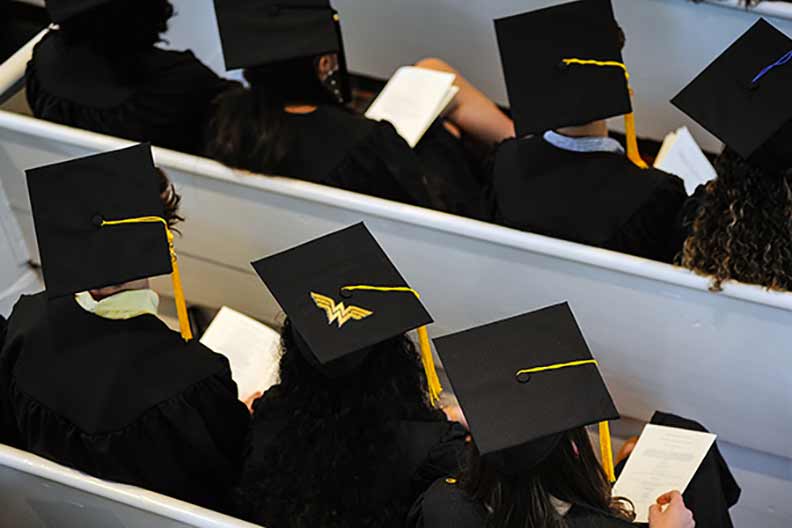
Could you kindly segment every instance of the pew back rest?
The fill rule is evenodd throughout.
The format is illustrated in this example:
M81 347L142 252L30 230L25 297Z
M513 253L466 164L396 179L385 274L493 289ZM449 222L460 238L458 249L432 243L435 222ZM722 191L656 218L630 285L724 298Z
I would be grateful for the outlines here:
M94 478L28 453L0 445L0 508L3 526L18 528L146 528L154 526L164 528L255 528L252 524L132 486L117 484Z
M436 322L429 331L439 336L564 300L570 302L623 415L646 421L656 408L698 419L731 443L792 459L792 343L792 294L768 292L756 286L731 283L719 295L708 292L708 279L678 268L646 260L291 179L243 174L206 159L155 148L155 160L173 178L184 198L183 211L188 220L177 243L186 291L191 302L215 307L225 304L271 323L279 322L280 308L249 266L250 261L364 220L409 281L421 293ZM128 146L126 141L0 111L0 178L33 255L38 254L23 171L28 168ZM25 74L19 57L0 66L0 94ZM168 292L169 281L157 281L159 290Z

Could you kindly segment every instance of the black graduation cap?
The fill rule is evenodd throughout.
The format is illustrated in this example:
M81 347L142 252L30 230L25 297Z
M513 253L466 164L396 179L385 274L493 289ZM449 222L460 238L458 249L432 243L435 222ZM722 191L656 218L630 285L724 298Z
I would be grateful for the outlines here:
M49 297L56 297L144 278L172 273L172 265L168 237L162 223L152 222L103 226L102 222L149 217L163 217L164 211L160 196L160 180L153 163L150 145L141 144L132 147L28 170L27 181L45 282Z
M610 0L581 0L496 20L495 25L506 84L518 137L568 126L577 125L632 112L628 85L623 64L620 33ZM580 63L575 61L596 61L604 66L588 62Z
M789 98L792 93L792 39L761 18L675 97L671 102L707 129L744 158L757 157L760 162L774 159L789 166L792 161L792 109Z
M433 340L466 418L481 455L495 455L511 450L519 461L520 470L528 469L549 455L563 432L579 427L620 417L568 304L563 303Z
M339 20L336 12L330 5L329 0L215 0L215 11L227 70L251 67L292 59L316 56L328 53L343 53Z
M60 23L76 15L95 8L103 4L110 2L110 0L46 0L46 7L51 19L55 23Z
M253 263L253 267L272 293L317 361L324 365L432 322L431 317L364 224L360 223ZM363 288L344 288L358 286Z

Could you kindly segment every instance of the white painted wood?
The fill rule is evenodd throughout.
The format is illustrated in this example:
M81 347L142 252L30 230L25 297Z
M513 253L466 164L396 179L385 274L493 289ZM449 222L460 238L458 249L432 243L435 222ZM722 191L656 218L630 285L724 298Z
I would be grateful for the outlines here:
M595 354L600 358L608 382L623 415L646 420L656 408L669 409L708 424L722 438L737 445L792 458L792 349L789 338L792 325L792 294L771 293L751 285L729 284L721 295L708 292L708 280L680 268L290 179L241 174L209 160L155 148L155 159L176 182L184 197L184 236L177 242L189 301L214 306L225 304L269 322L277 322L278 308L248 265L250 261L342 227L364 220L413 286L419 290L436 321L430 331L436 336L567 299L572 305ZM33 235L22 169L125 146L128 142L0 111L0 176L25 233Z
M4 527L29 528L149 528L154 526L164 528L254 528L258 526L162 495L132 486L118 484L94 478L28 453L0 445L0 522Z

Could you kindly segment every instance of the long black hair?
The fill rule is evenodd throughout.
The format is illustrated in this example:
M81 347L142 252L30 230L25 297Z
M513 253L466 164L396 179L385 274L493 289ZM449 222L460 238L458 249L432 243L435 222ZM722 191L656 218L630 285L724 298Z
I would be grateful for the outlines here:
M415 344L406 335L391 339L373 347L357 366L337 377L328 377L303 356L288 320L282 332L283 353L280 364L280 382L255 405L254 428L259 415L266 426L275 417L280 417L283 427L266 446L252 445L250 449L257 450L254 468L248 463L240 484L232 496L239 515L270 527L393 526L402 524L413 499L400 490L394 472L402 462L392 427L399 420L443 420L443 413L432 408L428 401L425 376Z
M578 428L564 433L549 456L533 468L523 471L507 471L487 457L481 457L474 443L469 444L467 464L460 477L459 485L473 498L483 505L488 512L487 528L562 528L566 526L563 516L558 512L551 498L616 516L628 520L632 518L631 510L621 499L611 499L611 487L596 457L585 428Z
M168 21L174 14L174 8L169 0L113 0L78 14L60 23L60 33L68 44L83 44L100 54L118 60L145 51L162 41L161 34L168 30Z
M207 131L205 155L235 168L257 172L277 173L293 135L286 123L285 106L292 104L319 105L337 103L322 85L317 74L318 56L277 62L245 70L244 75L251 87L239 87L226 91L216 98Z

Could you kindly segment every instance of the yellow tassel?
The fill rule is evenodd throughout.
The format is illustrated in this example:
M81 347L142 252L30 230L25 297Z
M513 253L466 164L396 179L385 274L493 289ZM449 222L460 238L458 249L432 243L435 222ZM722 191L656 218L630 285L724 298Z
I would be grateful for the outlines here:
M419 339L419 344L421 357L427 380L428 391L430 399L430 403L434 405L439 401L439 397L442 389L436 369L428 334L426 327L422 326L417 331Z
M118 220L102 221L101 226L108 226L123 225L141 223L161 223L164 227L167 239L169 252L172 264L172 271L171 275L174 292L174 296L180 328L181 335L186 342L193 338L191 330L177 261L177 257L174 246L174 236L168 225L167 221L163 218L155 216L148 216Z
M176 306L180 329L181 336L186 341L192 340L193 336L191 330L187 308L179 271L178 260L174 246L174 237L171 231L166 227L172 264L172 272L171 276L174 293L174 298Z
M641 157L638 146L636 133L634 113L630 113L624 115L627 158L640 168L644 169L648 168L648 166Z
M599 440L601 453L602 465L609 482L614 483L616 480L615 476L614 463L612 451L612 444L608 421L604 421L599 423Z

